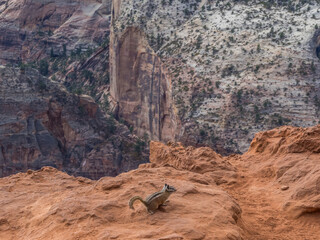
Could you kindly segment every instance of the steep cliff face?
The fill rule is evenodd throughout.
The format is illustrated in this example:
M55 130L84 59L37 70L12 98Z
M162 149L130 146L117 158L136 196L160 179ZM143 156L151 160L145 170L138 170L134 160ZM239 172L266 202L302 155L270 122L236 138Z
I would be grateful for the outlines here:
M319 47L318 33L314 44L314 33L318 31L319 5L317 1L237 1L198 1L194 0L186 1L172 0L138 1L127 0L114 2L114 13L117 17L112 20L113 29L120 32L131 26L141 29L145 34L149 44L161 60L163 68L167 69L167 78L171 78L173 105L181 122L177 129L176 139L192 145L210 145L221 153L240 152L246 151L255 132L287 124L302 126L310 126L319 123L320 90L319 69ZM153 72L149 71L149 79Z
M31 168L38 169L45 165L53 166L74 175L80 175L95 179L108 175L114 176L122 172L137 167L139 163L147 161L147 147L144 141L132 135L126 126L120 124L108 115L109 105L107 100L109 84L109 28L111 16L111 1L107 0L99 1L44 1L28 0L0 1L0 60L6 67L1 66L0 87L1 91L0 102L1 110L0 126L1 124L0 151L1 177ZM49 77L51 81L31 68L37 68L41 74ZM88 94L93 98L81 95ZM12 65L20 68L8 67Z
M102 1L89 0L87 1L48 1L30 0L26 1L22 0L15 0L13 1L1 1L0 6L0 63L16 62L21 61L26 62L31 61L35 61L45 56L66 54L78 48L86 48L98 46L104 39L105 35L109 28L111 1L106 0Z
M122 30L112 27L110 38L110 91L114 114L120 119L124 119L129 124L134 127L134 132L140 136L146 136L151 139L166 141L174 139L177 126L177 122L174 114L171 89L171 81L160 59L149 45L146 37L142 30L136 27L128 27ZM113 19L116 20L121 5L121 1L115 1L113 9Z
M70 92L80 95L84 93L92 96L106 112L113 112L119 121L126 123L134 133L146 138L165 141L170 140L179 140L186 144L211 146L220 153L245 152L255 132L286 124L305 126L315 125L319 120L320 100L319 90L320 86L318 73L319 63L319 39L317 1L306 1L286 2L272 1L267 3L263 1L202 1L192 0L186 1L174 0L136 1L130 0L114 1L111 8L111 0L61 1L13 0L15 1L0 1L0 63L22 63L32 66L34 62L46 61L48 65L47 75L53 80L64 84ZM109 55L109 31L111 27L110 56ZM111 75L109 76L109 58Z
M0 177L29 169L38 169L44 166L53 166L71 174L84 176L95 179L108 175L114 176L122 172L135 168L141 163L147 161L147 156L144 152L145 145L137 138L130 134L128 128L115 122L112 118L102 113L99 107L89 96L69 94L64 88L42 76L35 70L27 68L22 70L15 68L11 68L0 66L0 117L1 121L0 132Z
M45 1L31 0L25 1L17 0L0 2L0 64L7 65L21 66L23 67L28 66L42 70L40 73L64 84L69 92L80 94L84 93L91 96L107 110L108 106L107 99L109 84L109 30L111 15L111 0L67 1Z

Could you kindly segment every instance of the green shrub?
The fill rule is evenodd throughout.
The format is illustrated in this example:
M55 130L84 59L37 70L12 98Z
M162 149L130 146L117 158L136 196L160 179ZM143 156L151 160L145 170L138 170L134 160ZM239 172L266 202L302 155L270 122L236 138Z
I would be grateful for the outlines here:
M48 62L44 59L42 59L39 63L39 70L40 74L44 75L42 76L47 76L49 72L49 66Z
M42 79L38 79L37 84L37 86L41 92L42 91L47 90L47 86L44 80Z

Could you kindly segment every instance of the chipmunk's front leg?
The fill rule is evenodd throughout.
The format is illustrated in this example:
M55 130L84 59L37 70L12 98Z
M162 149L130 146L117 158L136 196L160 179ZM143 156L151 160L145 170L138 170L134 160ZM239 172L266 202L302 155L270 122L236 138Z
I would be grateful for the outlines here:
M160 205L163 206L167 206L167 204L165 204L169 202L169 200L167 200L162 204Z

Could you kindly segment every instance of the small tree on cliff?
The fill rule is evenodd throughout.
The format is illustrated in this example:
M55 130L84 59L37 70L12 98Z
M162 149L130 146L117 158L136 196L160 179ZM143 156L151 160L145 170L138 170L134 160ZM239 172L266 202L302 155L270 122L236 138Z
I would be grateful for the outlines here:
M49 65L47 61L43 59L42 59L39 64L39 70L40 74L45 75L43 76L47 76L49 71L48 72Z

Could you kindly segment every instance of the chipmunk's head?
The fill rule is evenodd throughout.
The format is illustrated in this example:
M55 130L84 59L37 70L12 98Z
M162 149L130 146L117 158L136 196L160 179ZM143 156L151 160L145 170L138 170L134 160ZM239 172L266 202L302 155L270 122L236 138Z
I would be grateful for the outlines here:
M169 184L165 184L164 188L166 192L171 192L171 193L176 191L176 189L172 186L167 185Z

